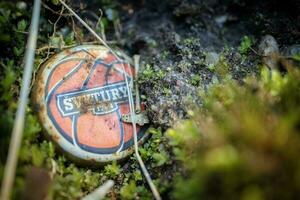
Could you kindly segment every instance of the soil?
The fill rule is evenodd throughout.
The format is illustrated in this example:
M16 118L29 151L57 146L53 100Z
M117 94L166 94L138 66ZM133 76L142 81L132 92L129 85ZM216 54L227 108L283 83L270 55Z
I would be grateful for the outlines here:
M198 94L200 88L207 91L211 83L223 80L214 67L222 58L228 67L229 75L240 82L248 75L258 74L259 70L258 65L261 61L261 56L257 53L260 40L264 35L270 35L275 38L281 49L285 49L292 45L299 44L300 32L300 2L296 0L272 0L228 0L224 1L220 0L184 0L164 1L154 0L137 2L132 0L120 1L93 1L88 4L80 0L75 0L70 5L87 21L94 27L99 12L97 8L101 8L104 17L109 18L110 7L117 11L121 26L117 32L116 27L112 26L105 30L106 40L111 41L116 41L116 47L123 49L130 56L137 54L141 55L140 91L144 99L150 120L155 124L166 128L171 126L180 119L186 118L191 104L201 105L201 99ZM238 49L244 36L249 36L253 43L251 51L244 55ZM88 32L84 31L87 35L84 39L76 37L79 42L96 40ZM149 68L148 73L153 72L154 77L146 77L143 72L147 64ZM56 21L56 16L49 10L47 16L52 21ZM58 24L62 25L67 22L71 25L69 20L62 18ZM53 10L59 10L59 6ZM296 51L300 50L297 46Z
M233 79L241 81L246 75L258 73L258 64L262 57L256 53L260 39L266 35L271 35L275 38L282 48L299 43L300 33L300 2L296 0L285 1L281 0L271 1L254 1L246 0L226 1L216 0L206 1L202 0L164 1L153 0L151 1L142 1L138 3L134 1L122 1L121 8L121 17L123 45L130 55L141 54L144 67L149 64L155 75L162 72L162 76L146 80L142 72L140 76L141 82L140 89L145 98L149 116L152 122L161 126L167 127L171 126L179 119L185 118L191 102L201 105L201 100L197 94L198 88L208 89L211 82L222 80L211 67L211 63L207 63L207 55L217 55L214 62L218 62L220 55L224 56L229 66L229 71ZM254 42L253 51L249 52L246 57L241 55L238 49L243 36L250 36Z

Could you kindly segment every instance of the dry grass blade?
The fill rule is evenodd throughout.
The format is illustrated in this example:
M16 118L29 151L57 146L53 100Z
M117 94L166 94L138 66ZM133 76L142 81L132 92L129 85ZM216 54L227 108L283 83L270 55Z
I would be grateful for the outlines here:
M109 180L104 183L104 184L97 188L97 189L81 199L84 200L100 200L104 198L105 196L110 190L113 186L114 185L114 181L110 180Z
M34 3L33 12L31 21L31 25L29 35L25 56L25 65L23 78L21 91L19 100L18 107L14 123L9 149L7 160L5 167L4 176L2 183L1 194L1 199L6 200L10 199L10 195L15 176L15 173L18 159L19 151L22 139L25 117L25 113L27 105L31 79L33 68L37 37L40 14L41 0L35 0Z

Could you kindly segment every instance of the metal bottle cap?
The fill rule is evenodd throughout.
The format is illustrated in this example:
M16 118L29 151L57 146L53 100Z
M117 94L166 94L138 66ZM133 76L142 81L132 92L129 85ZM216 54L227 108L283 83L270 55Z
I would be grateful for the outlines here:
M88 45L82 45L61 52L54 56L45 63L39 72L35 85L33 97L39 117L48 135L64 150L76 158L87 161L94 161L102 163L111 161L121 159L133 152L133 129L132 124L121 120L121 116L130 113L129 106L127 89L125 80L125 76L130 84L133 80L134 70L130 64L126 63L120 63L112 53L106 48L102 46ZM145 138L145 127L137 126L138 140L141 141ZM125 68L125 74L123 68L123 64Z

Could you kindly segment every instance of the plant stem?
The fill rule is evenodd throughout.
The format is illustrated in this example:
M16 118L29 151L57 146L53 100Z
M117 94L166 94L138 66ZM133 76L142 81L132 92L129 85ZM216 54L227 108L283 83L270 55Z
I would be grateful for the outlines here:
M33 68L38 30L40 14L41 0L34 0L33 14L32 15L29 36L26 49L25 58L25 65L23 78L20 96L12 133L8 154L7 161L5 166L4 175L2 183L1 194L1 199L6 200L10 199L11 192L15 177L16 166L17 166L19 152L23 133L25 117L26 109L28 101L28 97L30 90L30 85Z

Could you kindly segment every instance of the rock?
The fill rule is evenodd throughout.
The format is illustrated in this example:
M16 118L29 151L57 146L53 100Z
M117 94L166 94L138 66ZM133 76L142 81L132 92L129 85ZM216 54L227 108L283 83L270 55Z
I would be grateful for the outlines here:
M290 58L296 55L300 55L300 44L295 44L288 47L285 47L282 51L282 55L286 57Z
M282 60L281 58L281 62L283 66L288 67L300 66L299 58L300 52L300 44L296 44L289 46L282 49L281 51L283 58Z
M216 17L215 16L215 21L219 27L223 27L225 23L226 23L228 19L228 15L221 15Z
M27 4L23 1L19 1L18 3L17 1L16 7L21 10L26 10L27 8Z
M219 61L219 54L218 54L215 52L209 52L206 54L205 63L206 65L210 67L215 66Z
M273 36L269 35L267 35L263 37L259 45L259 53L263 56L262 60L263 64L272 69L278 68L279 62L279 57L280 53L279 52L279 48L278 44L276 40Z

